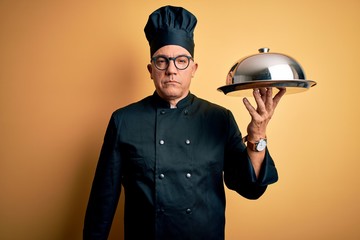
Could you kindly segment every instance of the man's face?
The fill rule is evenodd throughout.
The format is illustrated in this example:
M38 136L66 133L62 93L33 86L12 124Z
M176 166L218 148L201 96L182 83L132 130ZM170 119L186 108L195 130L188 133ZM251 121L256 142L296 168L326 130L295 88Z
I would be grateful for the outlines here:
M156 90L160 97L172 103L176 103L187 96L190 87L191 79L194 75L197 69L197 63L193 62L191 59L189 65L185 70L180 70L175 67L174 61L171 60L168 67L164 70L160 70L156 68L154 61L148 65L148 69L153 80ZM154 53L153 57L160 56L164 56L169 58L174 58L181 55L191 56L188 51L184 48L180 46L176 45L166 45L159 49Z

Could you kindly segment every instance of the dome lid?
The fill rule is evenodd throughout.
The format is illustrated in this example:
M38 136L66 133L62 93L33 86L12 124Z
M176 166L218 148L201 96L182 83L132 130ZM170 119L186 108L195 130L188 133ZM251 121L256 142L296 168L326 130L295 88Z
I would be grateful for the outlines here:
M270 87L279 88L287 88L287 93L296 93L304 91L316 85L316 82L305 78L305 74L299 63L291 57L280 53L273 53L269 52L269 48L260 48L259 53L240 59L233 65L228 73L226 80L226 85L217 89L227 95L238 96L246 96L244 95L252 96L252 89L257 88L266 88Z

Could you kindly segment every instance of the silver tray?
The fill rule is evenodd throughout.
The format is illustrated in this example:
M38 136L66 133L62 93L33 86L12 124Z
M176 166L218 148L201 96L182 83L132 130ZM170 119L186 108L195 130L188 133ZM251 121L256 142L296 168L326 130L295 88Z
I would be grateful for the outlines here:
M225 95L234 96L252 96L253 89L258 88L271 88L269 87L275 88L272 94L276 94L278 92L278 88L287 88L286 94L292 94L302 92L307 90L312 87L316 85L316 82L311 80L260 80L258 81L253 81L227 85L220 87L216 90L223 92Z

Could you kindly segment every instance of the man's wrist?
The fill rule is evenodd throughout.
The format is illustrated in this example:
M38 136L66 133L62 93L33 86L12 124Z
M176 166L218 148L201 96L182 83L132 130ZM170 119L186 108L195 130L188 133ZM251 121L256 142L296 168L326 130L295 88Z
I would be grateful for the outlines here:
M257 142L261 139L266 139L266 137L267 139L266 134L249 134L244 137L245 139L246 137L246 141L253 142L253 143Z
M267 139L265 134L265 137L258 137L256 141L250 140L248 135L243 138L244 145L246 143L248 149L255 152L260 152L266 149L267 143Z

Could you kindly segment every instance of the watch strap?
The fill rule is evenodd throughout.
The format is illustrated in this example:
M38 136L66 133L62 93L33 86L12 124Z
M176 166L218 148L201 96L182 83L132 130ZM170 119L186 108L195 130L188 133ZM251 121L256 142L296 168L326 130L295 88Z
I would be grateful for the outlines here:
M242 142L243 140L243 143L247 142L247 147L251 150L257 152L258 152L257 147L257 146L259 142L260 141L256 142L252 142L248 140L248 136L247 134L244 138L243 136ZM266 137L261 139L263 139L263 140L267 141L267 138Z

